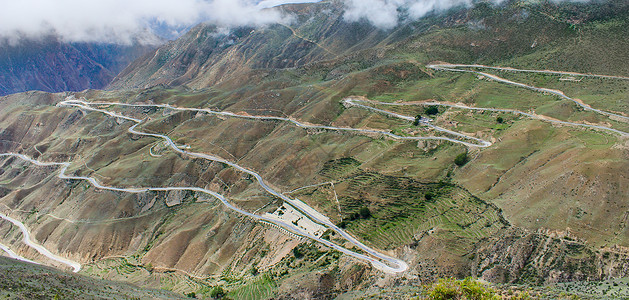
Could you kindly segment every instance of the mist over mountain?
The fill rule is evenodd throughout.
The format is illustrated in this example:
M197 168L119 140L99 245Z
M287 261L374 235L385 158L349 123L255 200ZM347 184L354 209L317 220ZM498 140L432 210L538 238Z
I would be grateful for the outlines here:
M8 91L30 88L54 91L80 90L60 93L32 91L0 97L0 255L11 258L0 259L0 271L0 298L62 298L319 299L620 299L629 297L629 33L629 3L625 0L577 1L516 0L494 1L367 0L269 1L183 1L179 12L203 19L211 13L185 11L215 5L245 10L215 12L215 21L167 19L170 2L154 1L159 8L130 9L123 21L85 23L95 38L84 42L80 28L49 39L33 29L33 37L2 47L0 87ZM107 4L93 2L109 16ZM107 24L123 24L117 32ZM141 42L157 37L158 43Z
M0 41L16 44L23 39L36 39L54 35L66 42L91 42L129 44L139 40L146 44L157 44L160 40L151 38L147 32L161 34L163 38L173 38L199 23L205 23L224 28L233 28L241 26L259 27L277 23L291 23L294 17L273 8L284 4L315 3L321 0L190 0L174 1L162 0L158 1L140 0L133 1L113 0L80 1L76 0L60 0L50 1L28 0L19 1L3 0L1 4L3 8L0 12ZM468 7L475 2L471 0L342 0L346 20L354 22L363 19L383 29L390 29L396 26L401 17L420 18L429 13L439 12L458 7ZM501 4L505 0L486 0L494 4ZM588 0L552 0L556 2L569 1L584 2Z

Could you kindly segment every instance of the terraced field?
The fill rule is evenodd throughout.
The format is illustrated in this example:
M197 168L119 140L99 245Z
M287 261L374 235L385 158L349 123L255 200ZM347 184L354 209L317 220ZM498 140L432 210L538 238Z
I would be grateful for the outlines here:
M254 300L258 300L273 299L276 294L277 285L269 276L265 275L261 275L252 280L251 279L247 285L238 288L228 293L228 297L231 297L235 299Z

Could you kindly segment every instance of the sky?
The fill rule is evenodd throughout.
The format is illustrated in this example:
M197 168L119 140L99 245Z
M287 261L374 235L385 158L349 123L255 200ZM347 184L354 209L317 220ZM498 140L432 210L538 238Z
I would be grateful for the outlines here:
M267 10L262 8L284 3L307 2L313 1L287 0L280 1L274 0L263 1L249 0L0 0L0 38L13 43L25 38L36 38L53 34L73 43L77 41L92 42L128 43L136 38L144 39L149 44L152 40L146 29L155 26L177 29L187 28L202 22L208 22L223 27L231 27L248 25L257 26L273 23L289 21L290 16L286 16L275 10Z
M288 22L292 20L291 16L282 14L279 10L265 9L283 4L319 2L319 0L88 0L0 0L0 41L7 41L13 44L23 39L34 39L46 36L55 35L68 42L100 42L126 44L138 40L146 44L159 43L153 32L158 32L162 37L174 38L190 27L202 22L211 23L223 28L242 26L262 26L273 23ZM397 25L401 9L406 11L411 18L419 18L433 11L441 11L457 6L471 5L472 0L343 0L345 9L345 20L350 22L362 20L366 20L383 29L390 29ZM498 4L504 0L489 0Z

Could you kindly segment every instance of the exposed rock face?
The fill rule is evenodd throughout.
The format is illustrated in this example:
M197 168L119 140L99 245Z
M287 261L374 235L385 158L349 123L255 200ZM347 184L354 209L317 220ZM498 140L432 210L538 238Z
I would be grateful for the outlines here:
M140 58L119 74L108 88L113 89L147 88L161 84L172 85L186 85L196 88L203 88L234 79L247 80L251 70L285 69L302 66L337 57L373 47L385 40L392 42L409 33L385 32L365 22L357 23L348 23L344 21L342 3L338 1L326 2L306 5L288 5L281 8L298 19L294 24L282 25L272 25L261 29L243 28L231 31L228 35L219 33L214 26L202 24L190 30L186 35Z
M529 283L538 284L589 280L603 280L611 278L623 277L629 275L629 254L618 249L602 249L595 252L582 241L576 240L568 236L540 231L532 232L514 228L496 238L488 239L478 244L472 264L472 275L493 282L516 283Z
M17 45L0 44L0 95L22 92L32 90L39 90L48 92L77 91L88 89L100 89L107 85L117 73L142 54L153 48L149 46L135 45L119 45L88 43L63 43L52 37L41 41L24 41Z

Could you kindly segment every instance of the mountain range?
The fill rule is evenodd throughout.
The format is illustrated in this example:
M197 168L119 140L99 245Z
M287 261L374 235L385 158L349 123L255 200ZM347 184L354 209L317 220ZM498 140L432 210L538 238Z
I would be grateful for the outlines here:
M79 265L79 275L128 283L202 298L273 299L435 298L446 289L456 293L479 289L484 295L518 299L623 297L629 295L623 280L629 275L629 237L627 229L629 173L629 72L627 31L629 4L619 0L584 2L513 1L497 5L483 1L414 19L402 17L396 28L384 30L363 19L352 23L345 18L345 2L333 0L273 7L296 17L293 23L223 30L207 23L198 25L179 38L154 49L142 46L69 45L56 42L21 46L46 55L36 55L8 46L5 70L25 70L4 81L6 93L26 88L64 92L29 91L0 98L0 214L0 243L25 259L69 271ZM24 233L17 224L23 224L33 240L63 259L44 254L23 240ZM138 290L142 296L156 291Z

